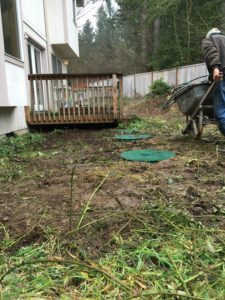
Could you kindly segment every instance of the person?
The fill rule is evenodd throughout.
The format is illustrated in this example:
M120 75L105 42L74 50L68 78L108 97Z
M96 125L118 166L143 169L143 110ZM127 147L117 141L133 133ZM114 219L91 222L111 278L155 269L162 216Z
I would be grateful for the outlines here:
M210 76L210 81L216 81L216 84L214 94L214 110L215 118L217 122L220 131L225 137L225 35L221 33L221 31L217 28L212 28L206 35L206 36L202 41L202 51Z

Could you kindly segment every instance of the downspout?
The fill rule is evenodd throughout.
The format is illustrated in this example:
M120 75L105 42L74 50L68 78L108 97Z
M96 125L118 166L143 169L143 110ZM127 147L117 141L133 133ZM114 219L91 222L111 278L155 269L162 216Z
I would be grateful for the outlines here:
M52 72L52 66L51 68L51 72L50 72L51 58L49 48L50 48L49 41L49 34L47 22L47 15L46 11L47 11L46 3L45 1L47 0L41 0L43 1L43 5L44 19L45 27L46 41L46 45L47 61L47 67L48 73L53 73Z

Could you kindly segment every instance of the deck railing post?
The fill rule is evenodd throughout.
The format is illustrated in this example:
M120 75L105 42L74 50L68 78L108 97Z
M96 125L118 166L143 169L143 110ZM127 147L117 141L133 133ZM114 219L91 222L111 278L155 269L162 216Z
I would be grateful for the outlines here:
M114 119L118 118L117 117L118 101L117 86L117 75L115 74L113 74L113 87L112 91L113 97L113 109Z
M119 99L120 103L119 101L120 113L120 119L122 119L123 115L123 78L122 76L119 80Z
M35 103L34 88L34 83L33 79L30 79L30 97L31 109L33 116L34 121L36 119L35 116L34 109L35 111Z

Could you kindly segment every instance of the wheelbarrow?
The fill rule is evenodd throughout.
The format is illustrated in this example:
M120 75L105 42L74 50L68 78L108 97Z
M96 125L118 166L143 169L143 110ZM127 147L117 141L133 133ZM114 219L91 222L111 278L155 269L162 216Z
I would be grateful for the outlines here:
M201 137L204 125L215 123L215 119L213 105L215 81L213 82L206 80L199 83L195 83L193 82L203 77L199 77L187 83L181 85L176 88L173 94L170 99L165 102L161 108L166 109L172 105L172 104L177 103L179 109L186 117L186 125L182 132L184 134L190 133L195 137Z

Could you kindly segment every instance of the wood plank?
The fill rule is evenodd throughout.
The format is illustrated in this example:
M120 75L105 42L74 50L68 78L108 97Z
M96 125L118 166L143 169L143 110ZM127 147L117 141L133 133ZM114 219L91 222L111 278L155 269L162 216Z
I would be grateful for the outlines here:
M113 116L108 118L94 118L94 116L88 117L90 116L83 116L82 120L81 118L80 120L78 116L75 118L77 119L69 120L68 115L62 123L62 120L60 118L56 117L55 121L53 118L50 120L44 120L44 118L41 118L41 120L36 121L31 117L28 122L29 125L51 125L70 124L85 124L104 123L116 123L116 121Z

